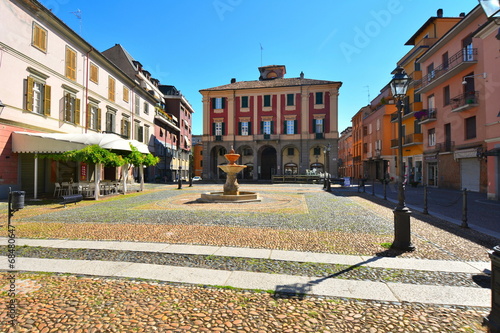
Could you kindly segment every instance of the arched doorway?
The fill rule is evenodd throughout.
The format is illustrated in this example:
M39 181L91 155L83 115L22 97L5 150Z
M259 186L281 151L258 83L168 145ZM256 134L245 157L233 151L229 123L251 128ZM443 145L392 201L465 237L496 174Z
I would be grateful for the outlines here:
M260 165L261 168L260 173L260 179L269 180L272 178L272 175L276 174L277 166L277 160L276 149L272 147L267 147L262 150L261 154Z

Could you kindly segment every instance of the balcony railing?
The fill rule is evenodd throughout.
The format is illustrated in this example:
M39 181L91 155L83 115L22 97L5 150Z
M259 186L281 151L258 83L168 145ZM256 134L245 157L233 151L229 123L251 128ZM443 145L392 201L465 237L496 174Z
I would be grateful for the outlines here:
M479 104L479 95L478 91L470 91L472 92L467 92L459 95L452 98L451 101L452 112L458 112L463 111L476 106Z
M464 48L458 52L450 57L447 62L440 65L433 70L429 73L423 76L419 89L418 93L425 92L430 89L441 81L441 78L445 79L445 75L448 73L454 73L463 69L477 62L478 53L476 48L472 49Z
M436 149L440 152L450 152L454 150L454 141L444 141L446 142L437 143L436 145Z
M419 111L414 114L415 118L417 118L421 124L433 121L435 121L437 116L437 109L433 108L429 109L426 109Z
M414 134L405 135L403 138L403 146L405 146L418 145L423 143L423 134L421 133L412 133ZM398 140L397 138L395 139L391 139L391 148L398 148L399 146Z

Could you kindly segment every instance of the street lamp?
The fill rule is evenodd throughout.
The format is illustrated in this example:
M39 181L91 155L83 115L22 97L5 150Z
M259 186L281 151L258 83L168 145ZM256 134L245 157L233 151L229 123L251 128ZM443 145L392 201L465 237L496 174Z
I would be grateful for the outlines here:
M331 150L331 145L330 143L324 148L325 164L325 175L326 189L327 191L331 191L330 177L329 170L329 154Z
M488 18L499 18L500 16L500 4L498 0L479 0L479 2Z
M394 220L395 236L391 247L394 249L406 251L413 251L415 248L411 242L410 225L410 216L411 212L405 204L404 184L403 151L403 141L402 132L403 128L402 124L403 100L405 98L408 87L411 80L405 73L403 68L399 66L395 71L393 78L390 83L392 94L397 100L398 128L398 140L397 171L399 180L398 185L398 204L394 211Z

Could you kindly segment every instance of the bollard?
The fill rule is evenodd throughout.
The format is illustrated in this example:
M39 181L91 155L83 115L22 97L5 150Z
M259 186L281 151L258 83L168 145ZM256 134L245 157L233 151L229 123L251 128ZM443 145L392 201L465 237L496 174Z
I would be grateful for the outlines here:
M465 187L463 190L463 197L462 218L462 222L461 227L464 228L468 228L467 215L467 190Z
M423 214L429 214L428 212L428 208L427 203L428 205L427 188L427 184L424 184L424 190L423 188L424 194L424 199L423 210Z
M372 195L375 196L375 179L373 179L372 182Z
M484 324L489 327L489 332L494 333L500 333L500 288L497 287L500 286L500 246L496 245L493 249L493 251L489 251L489 256L491 260L491 310L488 316L484 320Z
M387 194L386 196L387 192L386 190L387 186L387 182L384 178L383 186L384 196L384 200L387 200Z

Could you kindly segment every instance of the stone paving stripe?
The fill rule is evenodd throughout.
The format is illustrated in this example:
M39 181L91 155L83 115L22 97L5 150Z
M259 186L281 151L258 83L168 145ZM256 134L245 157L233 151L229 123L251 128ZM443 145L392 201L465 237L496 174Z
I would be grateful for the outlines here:
M242 258L250 258L269 259L271 255L271 250L267 249L259 249L228 247L222 247L213 254L219 256L241 257Z
M368 262L362 266L368 266L366 267L388 268L408 269L426 271L442 271L458 273L466 273L477 274L483 272L483 269L490 263L474 263L475 265L465 262L441 260L427 260L408 258L399 258L377 257L363 257L363 261Z
M136 278L141 278L173 282L184 283L210 285L224 285L231 273L230 271L185 267L135 263L126 267L118 273L114 273L113 276Z
M387 283L388 287L394 292L401 301L411 302L455 305L485 307L491 307L491 289L468 288L466 287L444 286L418 285L397 283Z
M304 252L294 251L272 250L270 259L277 260L282 260L304 262L327 263L334 264L351 265L355 265L360 263L364 261L361 256L347 255L343 255L324 253Z
M74 274L136 278L141 278L173 282L233 287L247 289L271 290L280 293L307 294L323 296L355 298L383 301L402 301L422 303L489 307L491 300L491 293L489 289L484 289L461 287L436 286L349 280L262 273L235 271L227 271L184 267L120 262L25 258L19 257L16 261L16 270L21 271L69 273ZM3 256L0 260L0 269L8 271L7 257Z
M184 254L208 255L215 255L213 254L221 248L218 246L193 245L178 244L171 244L168 248L161 252L169 253Z

